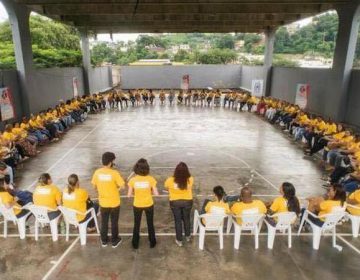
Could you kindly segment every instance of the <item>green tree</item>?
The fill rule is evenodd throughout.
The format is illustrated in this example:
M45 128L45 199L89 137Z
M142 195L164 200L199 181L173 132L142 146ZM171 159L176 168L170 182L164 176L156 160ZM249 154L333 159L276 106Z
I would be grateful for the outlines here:
M216 39L215 43L215 47L221 49L234 49L235 43L234 37L230 34L225 34Z

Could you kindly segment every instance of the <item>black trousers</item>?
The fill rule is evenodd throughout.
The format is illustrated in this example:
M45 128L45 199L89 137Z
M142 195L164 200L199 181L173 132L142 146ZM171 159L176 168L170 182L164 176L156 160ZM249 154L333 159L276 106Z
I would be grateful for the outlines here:
M144 211L146 215L148 231L148 235L149 241L151 246L155 246L156 242L156 239L154 225L153 221L154 211L154 206L147 207L141 208L133 206L134 218L134 223L133 234L132 243L134 248L138 248L139 244L140 236L140 227L141 223L142 213Z
M120 211L120 206L112 208L108 208L100 207L101 215L101 241L105 243L109 242L108 241L108 229L109 217L111 221L111 231L112 235L111 242L113 243L117 241L119 237L118 236L118 223Z
M176 238L178 241L182 241L183 235L183 228L184 226L185 236L189 237L191 235L190 228L190 218L191 210L193 205L193 201L191 200L177 200L173 201L170 201L170 207L173 213L175 224Z

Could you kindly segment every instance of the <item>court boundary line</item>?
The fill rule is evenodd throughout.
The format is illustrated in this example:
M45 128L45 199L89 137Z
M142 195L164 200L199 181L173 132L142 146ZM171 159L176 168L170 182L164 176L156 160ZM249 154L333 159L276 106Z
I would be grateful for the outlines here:
M48 272L43 276L42 280L47 280L60 264L71 251L75 246L78 241L79 241L80 237L78 236L66 250L60 257Z
M106 119L105 119L101 121L88 132L83 138L79 140L77 144L75 145L62 156L45 171L47 173L51 171L53 169L61 162L78 147L84 140L88 137L101 125L105 122L106 122ZM36 178L30 185L25 188L25 190L28 190L32 188L38 181Z
M336 235L337 237L338 238L349 247L358 254L360 255L360 249L359 249L352 244L350 242L343 238L343 236L339 234ZM352 235L353 234L349 235L352 236Z

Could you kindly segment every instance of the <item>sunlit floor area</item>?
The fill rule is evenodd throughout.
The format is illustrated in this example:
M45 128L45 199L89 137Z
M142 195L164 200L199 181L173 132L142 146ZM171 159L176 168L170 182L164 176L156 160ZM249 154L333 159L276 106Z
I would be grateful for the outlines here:
M259 249L254 249L254 238L249 234L242 235L239 251L233 248L233 233L224 236L224 250L219 249L218 236L206 235L204 251L199 250L197 236L180 248L175 245L175 235L173 217L169 207L168 198L163 186L166 178L171 175L177 163L183 161L187 163L195 180L194 208L200 208L204 199L210 196L215 185L222 185L228 194L238 194L241 187L248 185L253 189L254 195L266 202L279 195L279 187L282 182L289 181L295 185L299 198L323 194L322 172L316 160L304 158L302 149L278 129L254 114L245 112L237 112L222 108L164 106L158 105L129 108L89 116L88 120L71 130L59 142L46 146L38 156L25 162L21 171L16 174L16 184L23 189L33 190L41 173L49 171L55 184L61 189L65 187L67 176L74 172L79 175L82 187L86 188L94 200L97 195L90 183L92 174L101 164L101 155L108 150L117 155L116 165L125 179L129 176L136 161L140 158L146 158L149 162L152 176L156 177L160 194L155 200L155 226L158 242L156 248L150 250L146 234L146 223L143 217L142 237L139 250L132 249L131 242L133 221L132 202L123 191L119 224L120 234L125 241L117 248L101 248L97 234L88 235L86 246L80 246L76 231L73 227L71 239L66 243L64 235L60 235L58 242L52 242L48 228L42 229L39 241L35 242L31 226L25 240L20 240L15 225L10 225L8 239L0 238L0 279L6 279L127 279L208 279L359 279L360 239L352 238L349 224L338 227L337 243L343 247L342 252L332 248L330 236L322 237L319 251L312 250L312 237L310 233L293 234L293 247L288 249L287 236L277 235L273 250L267 249L267 230L264 224L261 232Z

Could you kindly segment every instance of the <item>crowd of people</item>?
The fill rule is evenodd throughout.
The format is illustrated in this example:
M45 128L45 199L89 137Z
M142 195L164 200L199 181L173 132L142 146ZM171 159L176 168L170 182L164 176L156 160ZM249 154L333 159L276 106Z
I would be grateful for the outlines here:
M75 123L83 122L89 113L96 113L102 110L144 104L155 105L156 94L150 90L134 90L126 92L119 90L113 90L103 94L98 94L76 98L60 104L53 109L49 109L13 125L8 124L1 137L2 151L0 165L0 173L4 182L0 187L0 201L7 207L13 207L16 215L20 217L30 213L24 205L31 203L51 209L48 213L50 220L61 216L59 205L78 211L77 219L80 223L85 221L90 217L85 215L86 210L92 208L101 214L101 246L106 247L110 241L114 249L122 242L118 228L121 202L119 190L126 187L128 197L133 197L133 207L134 221L132 245L135 250L139 247L141 218L144 211L146 216L150 248L155 247L157 242L154 221L155 210L153 196L157 196L160 191L168 191L170 208L173 214L176 234L175 243L182 247L185 241L191 242L190 217L193 206L193 193L194 179L185 163L181 162L177 165L172 175L165 181L163 190L158 190L157 181L150 173L150 167L146 159L139 159L134 166L132 175L126 181L114 166L115 154L111 152L104 153L102 157L103 166L94 172L91 182L98 194L98 200L91 200L86 189L82 187L78 176L74 174L69 175L67 187L63 190L54 185L48 172L41 175L33 193L19 189L14 184L13 173L18 163L30 156L37 156L37 145L44 145L49 142L58 140ZM175 91L160 91L158 97L161 105L165 104L167 98L170 105L176 102L185 106L222 106L232 110L254 112L262 116L271 123L280 127L296 141L303 143L305 155L311 156L322 151L322 158L325 169L330 171L328 181L327 192L324 196L308 198L307 209L320 216L331 213L333 207L343 206L345 202L360 206L359 178L360 174L360 137L344 126L306 112L296 105L269 97L255 97L244 91L228 91L223 98L220 90L196 90L194 91L181 91L176 95ZM280 195L272 201L263 201L253 198L251 187L243 187L239 195L228 196L222 186L214 186L213 191L213 198L204 200L199 213L216 213L220 210L227 214L239 216L248 209L256 209L258 213L270 215L290 211L296 213L300 221L305 209L301 209L294 185L285 181L279 188ZM316 224L322 226L324 218L309 217ZM360 211L352 208L347 208L352 215L360 215ZM96 225L92 222L88 224L89 231L94 231ZM109 220L111 224L111 240L108 236ZM267 217L268 223L276 223L274 219ZM241 224L241 217L236 220Z

